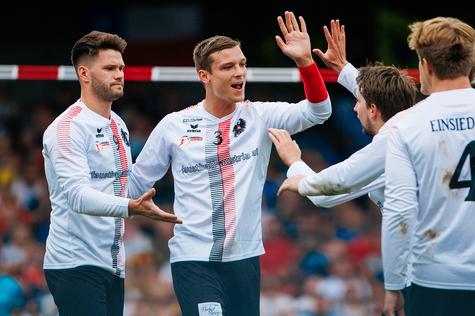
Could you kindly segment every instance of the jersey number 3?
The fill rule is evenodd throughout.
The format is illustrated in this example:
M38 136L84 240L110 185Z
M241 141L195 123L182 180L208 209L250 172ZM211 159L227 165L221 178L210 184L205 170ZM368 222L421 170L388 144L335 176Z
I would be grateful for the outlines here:
M216 141L212 142L216 145L220 145L223 141L222 135L222 131L220 130L219 130L214 133L216 138Z
M474 188L475 172L475 141L471 141L466 147L462 155L449 184L450 189L457 189L462 188L469 187L470 189L469 193L465 199L465 201L475 201L475 192ZM459 181L460 174L468 156L470 157L470 166L471 180Z

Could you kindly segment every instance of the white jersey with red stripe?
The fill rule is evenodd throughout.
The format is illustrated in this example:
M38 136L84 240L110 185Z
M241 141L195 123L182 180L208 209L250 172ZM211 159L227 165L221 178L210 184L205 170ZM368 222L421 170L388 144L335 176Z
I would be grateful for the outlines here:
M130 183L130 196L135 197L150 189L167 171L170 165L174 179L174 189L175 193L174 212L184 223L174 226L174 237L168 242L171 253L171 262L184 261L210 261L221 262L238 260L260 255L264 253L261 228L261 206L263 187L266 177L272 144L268 131L270 127L284 129L293 134L325 121L331 114L330 98L316 105L304 100L296 104L281 102L239 102L234 112L227 116L219 119L208 113L203 107L203 102L184 110L167 115L156 127L149 138L133 167Z
M121 277L125 277L125 256L122 237L124 232L124 218L128 218L128 205L129 199L125 198L126 187L131 167L131 158L128 131L126 126L119 116L113 112L109 120L90 110L85 104L78 100L57 118L45 131L43 139L43 154L45 162L45 172L49 187L52 208L50 229L46 245L44 269L65 269L85 265L94 265L105 269Z

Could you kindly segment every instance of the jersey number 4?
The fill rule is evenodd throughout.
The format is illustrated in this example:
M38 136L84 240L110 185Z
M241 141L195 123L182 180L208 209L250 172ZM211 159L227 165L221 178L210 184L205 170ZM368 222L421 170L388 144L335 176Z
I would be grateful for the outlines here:
M475 191L474 187L475 173L475 141L471 141L466 147L462 155L449 184L450 189L456 189L469 187L470 189L469 193L465 199L465 201L475 201ZM471 179L469 180L459 181L460 174L468 156L470 157L470 167Z

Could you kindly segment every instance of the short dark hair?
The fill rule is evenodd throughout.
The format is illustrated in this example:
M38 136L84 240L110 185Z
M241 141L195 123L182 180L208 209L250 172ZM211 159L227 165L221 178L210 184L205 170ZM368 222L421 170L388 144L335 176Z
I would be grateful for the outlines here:
M74 67L76 71L80 65L93 59L97 57L99 50L104 49L112 49L118 51L122 54L124 51L127 45L126 41L117 35L98 31L93 31L88 34L84 36L79 40L75 44L72 49L71 54L71 60Z
M211 73L211 66L213 61L210 55L215 52L221 51L225 49L232 48L236 46L240 46L240 41L232 39L226 36L216 36L209 38L202 41L195 46L193 53L193 58L195 65L196 71L205 70Z
M359 91L365 100L368 107L372 104L376 105L381 113L381 119L385 122L397 113L414 105L417 90L413 79L405 73L393 66L385 66L380 62L373 64L370 63L366 66L361 68L356 80L359 85Z

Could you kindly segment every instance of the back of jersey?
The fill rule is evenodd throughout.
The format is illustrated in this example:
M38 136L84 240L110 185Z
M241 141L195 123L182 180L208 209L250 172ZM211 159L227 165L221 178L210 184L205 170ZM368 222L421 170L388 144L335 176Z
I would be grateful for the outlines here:
M435 288L475 290L475 285L472 281L475 277L475 229L475 191L473 190L475 166L475 89L460 89L443 92L434 93L416 106L413 111L396 124L389 137L386 165L385 218L383 222L388 232L383 241L383 252L388 253L399 247L395 252L412 262L412 274L413 282L422 286ZM394 276L389 276L396 284L398 264L392 264L388 262L386 266ZM410 248L398 246L406 245L409 237Z

